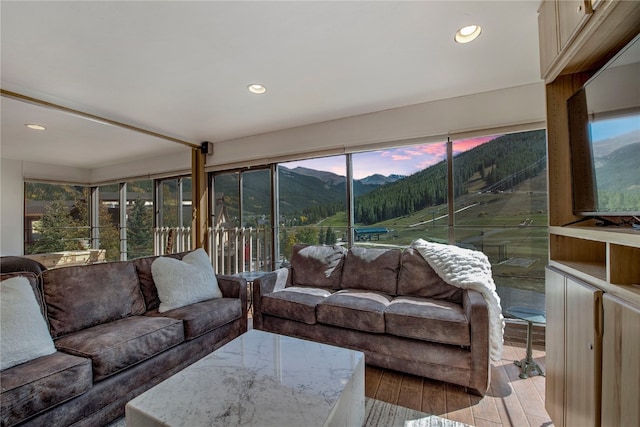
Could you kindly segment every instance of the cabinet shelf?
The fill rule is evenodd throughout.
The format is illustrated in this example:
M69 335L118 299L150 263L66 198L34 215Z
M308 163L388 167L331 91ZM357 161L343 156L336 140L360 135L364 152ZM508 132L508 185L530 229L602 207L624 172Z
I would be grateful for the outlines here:
M550 264L557 268L595 285L605 291L624 298L629 298L633 301L640 302L640 232L632 229L628 229L576 226L570 227L550 227Z

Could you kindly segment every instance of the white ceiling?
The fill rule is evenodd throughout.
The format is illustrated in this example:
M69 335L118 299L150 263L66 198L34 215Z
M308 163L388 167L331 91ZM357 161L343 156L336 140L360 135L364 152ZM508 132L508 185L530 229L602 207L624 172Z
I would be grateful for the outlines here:
M1 1L1 86L8 90L195 143L224 140L397 107L539 82L537 12L539 1L323 1L315 2L235 1L39 2ZM1 157L93 169L156 154L184 151L184 146L4 97L1 98L2 129L0 151ZM458 46L452 39L456 30L472 23L483 27L482 35L473 43ZM260 96L249 93L245 87L255 82L264 84L269 90ZM48 127L43 133L29 130L23 124L36 122Z

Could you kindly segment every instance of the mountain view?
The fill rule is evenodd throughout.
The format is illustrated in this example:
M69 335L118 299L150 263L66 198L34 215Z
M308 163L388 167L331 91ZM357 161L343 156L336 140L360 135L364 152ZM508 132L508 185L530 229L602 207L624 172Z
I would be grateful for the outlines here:
M454 157L455 197L470 193L507 191L520 183L541 173L546 168L546 154L545 131L529 132L525 137L520 134L504 135ZM362 225L369 225L446 203L447 194L446 163L443 161L409 176L393 175L388 176L374 175L354 181L355 211L355 223ZM333 173L299 167L292 169L280 166L280 213L284 216L306 217L308 225L345 210L346 178Z

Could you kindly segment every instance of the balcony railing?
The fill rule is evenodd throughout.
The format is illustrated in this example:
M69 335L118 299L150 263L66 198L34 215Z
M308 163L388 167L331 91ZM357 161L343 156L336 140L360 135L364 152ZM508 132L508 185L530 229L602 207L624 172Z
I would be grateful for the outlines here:
M233 274L248 271L266 271L271 270L271 241L272 237L271 230L266 228L239 228L217 227L208 229L209 254L214 270L219 274ZM191 227L179 227L175 228L164 227L154 229L154 255L162 255L185 251L191 249Z

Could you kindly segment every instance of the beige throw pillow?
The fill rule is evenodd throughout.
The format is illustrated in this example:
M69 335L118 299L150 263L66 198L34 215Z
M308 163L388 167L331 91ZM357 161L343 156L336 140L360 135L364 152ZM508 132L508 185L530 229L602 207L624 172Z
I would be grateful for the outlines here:
M56 351L46 323L41 312L32 288L27 278L23 277L15 277L2 281L0 287L0 370L4 370L40 357L52 354Z
M208 255L203 249L198 249L186 255L181 260L165 257L159 257L152 264L151 268L153 279L155 283L160 301L158 312L164 312L191 304L214 298L221 298L222 294L219 288L215 274Z

